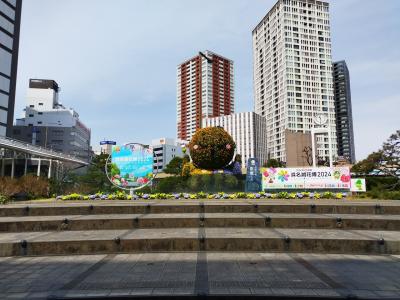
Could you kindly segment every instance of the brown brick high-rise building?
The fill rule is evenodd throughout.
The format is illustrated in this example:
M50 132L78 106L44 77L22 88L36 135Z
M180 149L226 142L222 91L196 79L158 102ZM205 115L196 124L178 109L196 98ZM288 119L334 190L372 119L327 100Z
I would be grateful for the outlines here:
M189 141L201 124L204 117L215 117L223 115L228 115L234 112L234 100L233 61L209 51L206 51L184 62L177 67L177 135L178 139Z

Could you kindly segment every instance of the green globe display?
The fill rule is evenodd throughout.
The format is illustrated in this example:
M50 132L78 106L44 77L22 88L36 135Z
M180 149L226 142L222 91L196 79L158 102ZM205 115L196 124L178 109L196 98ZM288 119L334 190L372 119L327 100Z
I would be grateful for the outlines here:
M192 138L189 144L190 155L195 166L202 169L209 170L217 170L226 167L233 159L235 152L236 144L230 135L221 127L209 127L207 128L199 129Z

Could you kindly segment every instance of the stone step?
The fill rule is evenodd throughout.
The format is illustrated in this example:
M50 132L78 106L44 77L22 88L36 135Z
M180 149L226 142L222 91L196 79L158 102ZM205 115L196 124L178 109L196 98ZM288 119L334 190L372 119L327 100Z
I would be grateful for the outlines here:
M250 228L181 228L177 229L160 228L152 229L112 230L43 232L0 233L0 256L50 255L95 254L170 251L245 251L317 253L377 254L400 254L400 232L394 231L372 231L317 229Z
M137 214L85 215L45 216L5 217L0 217L0 232L74 231L85 230L116 230L145 228L167 228L230 227L269 228L306 228L377 230L400 230L400 215L385 215L335 214L307 214L259 213L172 213L168 214Z
M54 215L62 216L66 215L107 214L151 214L188 213L300 213L337 214L369 214L400 215L400 203L392 201L365 201L319 200L277 200L210 200L200 201L196 200L178 201L171 200L142 202L132 201L126 201L122 202L108 200L104 201L80 202L53 202L49 204L39 204L8 205L0 207L0 217L15 216L43 216Z

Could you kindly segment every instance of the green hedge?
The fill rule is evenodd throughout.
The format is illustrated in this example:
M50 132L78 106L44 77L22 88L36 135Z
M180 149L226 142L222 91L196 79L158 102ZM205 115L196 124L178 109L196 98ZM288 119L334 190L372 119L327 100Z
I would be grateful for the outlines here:
M396 178L392 177L371 176L370 177L369 175L366 179L367 191L373 190L376 189L385 189L390 186L395 184L397 180ZM399 190L400 192L400 185L394 190Z
M392 177L370 176L366 177L367 192L364 196L376 199L383 199L400 200L400 184L394 190L390 188L399 180Z
M243 191L245 184L245 176L239 176L227 174L214 174L210 175L194 175L187 178L176 176L169 177L161 179L156 179L152 192L164 193L179 192L198 192L203 191L211 193L216 192L228 192Z

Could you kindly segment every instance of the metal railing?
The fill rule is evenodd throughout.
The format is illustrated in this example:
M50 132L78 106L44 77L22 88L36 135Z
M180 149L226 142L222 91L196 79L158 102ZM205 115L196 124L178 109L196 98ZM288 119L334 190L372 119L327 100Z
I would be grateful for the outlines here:
M42 158L47 158L52 159L79 164L80 165L89 165L89 162L80 159L74 156L67 154L62 153L46 148L39 146L35 146L31 144L24 142L5 137L0 136L0 148L4 148L34 155L38 156Z

